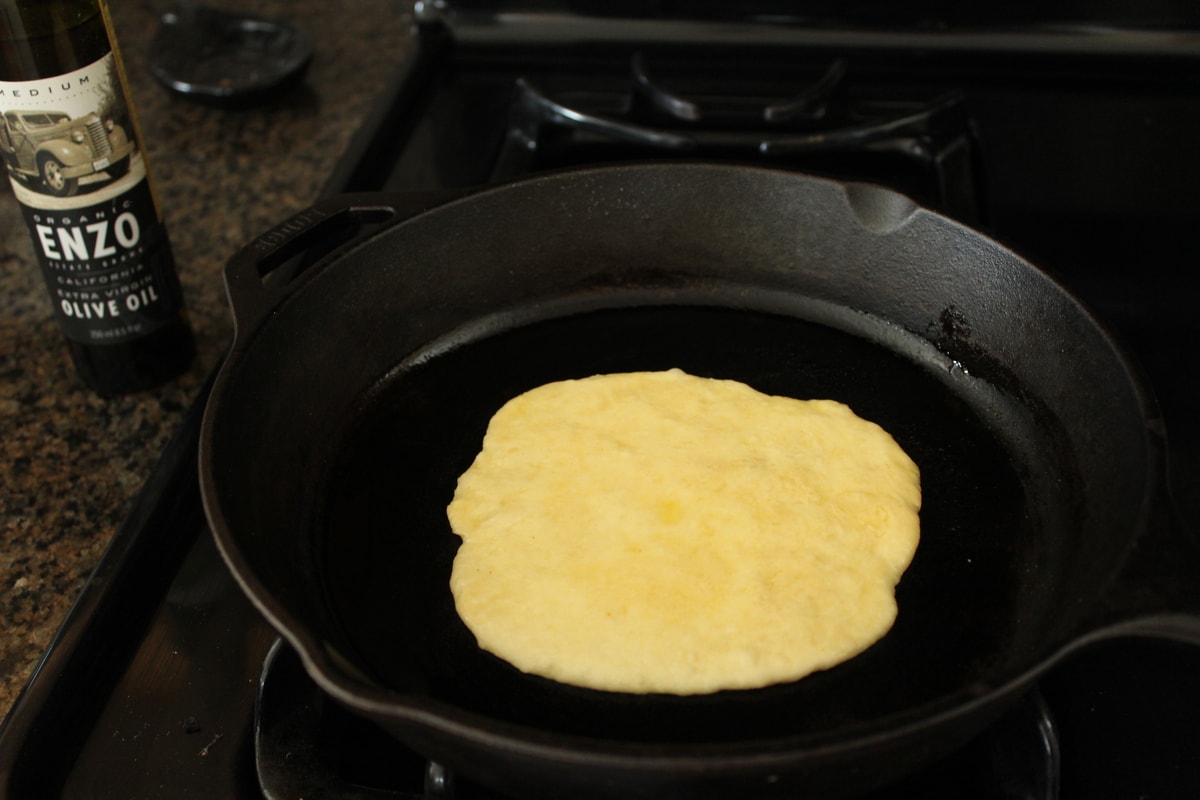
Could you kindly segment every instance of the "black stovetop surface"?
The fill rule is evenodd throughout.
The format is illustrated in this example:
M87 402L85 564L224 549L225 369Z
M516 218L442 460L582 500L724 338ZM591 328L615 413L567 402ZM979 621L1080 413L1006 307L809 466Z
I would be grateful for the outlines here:
M769 139L804 145L764 150L739 122L748 102L728 99L753 86L753 109L844 68L849 88L833 96L827 113L886 121L951 100L970 134L965 158L958 139L918 125L876 141L869 162L900 187L1010 245L1068 285L1130 348L1158 395L1168 427L1172 487L1184 530L1195 531L1200 515L1200 408L1190 274L1200 259L1200 150L1200 58L1100 54L916 52L890 44L852 52L741 44L702 50L679 44L601 42L566 48L544 43L522 49L472 30L461 37L428 20L409 61L329 180L328 191L460 189L574 163L697 156L763 163L858 179L861 160L803 144L816 125L802 120L771 129ZM199 501L195 449L206 390L189 413L0 736L0 758L15 764L0 797L446 797L422 760L348 718L322 699L239 589L215 550ZM1200 648L1148 640L1123 640L1094 647L1059 664L1004 721L950 760L877 797L1168 798L1200 797ZM675 134L700 139L700 146L674 153L635 134L614 140L602 130L565 127L545 107L569 106L606 119L635 109L637 122L663 122L631 93L631 64L724 121L715 140L687 120L663 123ZM930 153L938 164L972 168L968 189L950 190L926 169ZM535 121L509 111L514 97L535 92ZM460 784L459 797L489 797L485 789ZM716 81L696 78L702 66L725 76ZM260 699L260 676L269 662L272 674Z

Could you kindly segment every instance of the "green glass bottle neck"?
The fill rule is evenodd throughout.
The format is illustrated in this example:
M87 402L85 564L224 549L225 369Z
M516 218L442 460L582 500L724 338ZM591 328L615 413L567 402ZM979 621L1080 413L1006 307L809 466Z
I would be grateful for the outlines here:
M0 81L23 81L62 74L96 61L111 49L98 0L0 0Z

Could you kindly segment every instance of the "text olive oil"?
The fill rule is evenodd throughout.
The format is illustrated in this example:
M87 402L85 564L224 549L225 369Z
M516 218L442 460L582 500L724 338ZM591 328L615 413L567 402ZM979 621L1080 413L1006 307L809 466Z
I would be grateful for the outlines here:
M34 249L78 372L86 383L101 395L115 395L152 387L182 372L193 361L195 348L170 245L148 173L146 159L107 12L102 0L0 0L0 154L31 233Z

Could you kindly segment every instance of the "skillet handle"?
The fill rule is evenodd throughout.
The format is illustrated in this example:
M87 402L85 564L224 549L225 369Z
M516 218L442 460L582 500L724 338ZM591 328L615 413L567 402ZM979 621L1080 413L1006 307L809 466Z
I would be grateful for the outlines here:
M324 258L366 236L382 223L397 222L417 215L435 206L461 196L462 192L395 193L374 192L336 195L320 201L277 225L247 244L228 261L225 268L226 293L233 312L236 337L255 328L260 321L271 312L301 275Z
M1170 640L1200 646L1200 542L1176 509L1164 488L1152 518L1128 555L1125 563L1109 590L1084 625L1085 634L1073 643L1070 649L1108 639L1133 636Z

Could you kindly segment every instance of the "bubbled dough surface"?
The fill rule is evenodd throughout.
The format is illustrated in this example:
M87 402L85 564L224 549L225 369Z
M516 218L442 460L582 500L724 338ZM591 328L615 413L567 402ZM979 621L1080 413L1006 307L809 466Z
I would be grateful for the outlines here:
M453 565L451 588L459 614L481 647L523 670L569 684L617 692L695 694L788 682L854 657L886 634L896 617L895 586L914 555L919 536L920 483L917 467L886 431L837 402L766 396L739 382L700 378L674 370L604 375L543 385L511 400L492 418L480 454L459 481L447 514L462 543Z

